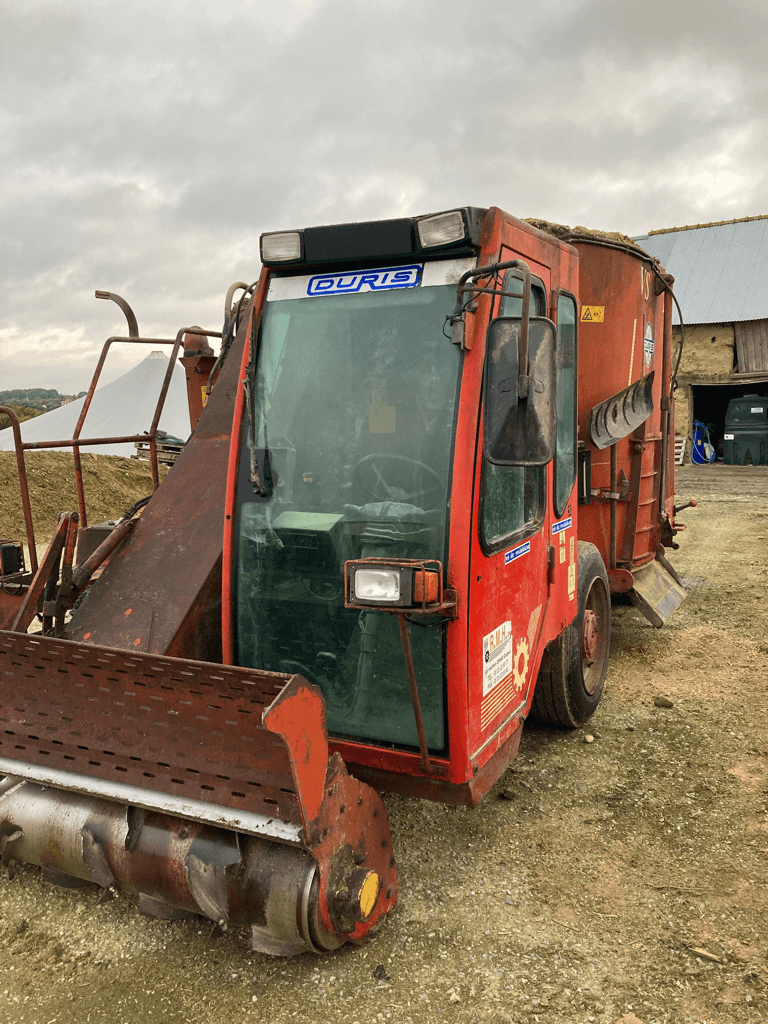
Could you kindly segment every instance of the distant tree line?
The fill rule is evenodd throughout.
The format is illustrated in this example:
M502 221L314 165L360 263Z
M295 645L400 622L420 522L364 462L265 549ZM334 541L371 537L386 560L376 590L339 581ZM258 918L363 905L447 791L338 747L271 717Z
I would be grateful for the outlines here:
M32 388L34 389L16 389L0 391L0 404L13 408L21 422L59 407L85 395L86 391L75 395L64 395L53 389ZM0 430L10 425L8 417L0 414Z
M12 409L16 414L20 422L42 415L46 411L43 409L38 409L25 406L17 406L5 401L0 396L0 404ZM5 429L11 425L10 418L5 414L0 414L0 429Z

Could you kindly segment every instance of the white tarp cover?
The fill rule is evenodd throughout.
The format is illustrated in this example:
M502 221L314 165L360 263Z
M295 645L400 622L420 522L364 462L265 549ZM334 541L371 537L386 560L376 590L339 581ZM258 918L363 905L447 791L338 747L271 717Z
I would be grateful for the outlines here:
M112 382L97 388L80 434L84 438L125 436L149 431L169 359L163 352L153 351L139 364ZM85 398L80 398L71 403L22 423L21 432L23 441L48 441L72 438ZM158 428L185 441L190 433L190 425L185 374L178 362L175 367ZM81 447L81 451L129 457L137 453L133 442ZM14 450L14 442L12 428L0 430L0 450ZM72 450L71 447L54 450Z

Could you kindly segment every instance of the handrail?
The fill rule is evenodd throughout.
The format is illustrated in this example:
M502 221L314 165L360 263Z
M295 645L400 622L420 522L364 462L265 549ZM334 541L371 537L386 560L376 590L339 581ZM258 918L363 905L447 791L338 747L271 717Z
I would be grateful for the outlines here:
M140 338L134 332L136 322L128 304L112 293L96 292L98 298L110 298L117 302L126 314L130 333L128 337L114 336L107 339L102 349L72 437L58 440L30 442L22 441L19 418L12 409L2 406L0 411L9 416L13 430L26 532L32 571L36 573L38 566L24 451L72 447L73 451L80 529L87 528L87 520L80 449L85 445L92 446L143 441L149 441L153 492L160 486L157 446L157 430L182 342L186 334L221 338L223 333L195 327L180 328L174 340L159 338ZM173 346L149 431L131 435L89 438L82 438L80 434L92 401L111 344L118 343Z
M30 558L30 567L33 574L37 573L38 565L34 529L32 518L25 459L24 458L24 445L21 438L20 422L16 413L12 408L5 406L0 406L0 413L7 415L10 419L13 432L18 471L22 505L25 522L25 527Z

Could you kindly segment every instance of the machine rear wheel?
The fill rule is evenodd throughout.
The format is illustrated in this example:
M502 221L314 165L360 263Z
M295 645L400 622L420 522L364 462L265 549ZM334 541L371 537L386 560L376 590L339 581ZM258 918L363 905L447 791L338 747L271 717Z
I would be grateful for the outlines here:
M532 713L541 720L554 725L575 728L584 724L597 708L602 694L607 669L610 641L611 611L609 582L602 558L594 545L581 541L578 546L577 600L578 606L577 616L558 639L549 645L544 655L534 694Z

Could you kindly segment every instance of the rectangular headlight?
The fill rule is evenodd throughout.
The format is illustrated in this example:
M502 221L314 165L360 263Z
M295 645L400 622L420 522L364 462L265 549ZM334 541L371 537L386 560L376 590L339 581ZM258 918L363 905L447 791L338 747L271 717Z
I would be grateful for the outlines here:
M413 587L414 571L411 565L356 563L352 561L346 563L345 570L347 578L346 590L348 603L353 606L410 607L413 602Z
M353 577L353 585L355 598L359 601L368 602L399 603L401 595L400 578L400 572L396 570L382 569L355 569Z
M262 262L267 265L277 262L293 262L301 259L302 253L302 243L301 232L297 231L266 234L261 236L260 242Z
M345 607L371 606L386 609L427 609L437 607L442 600L440 581L441 566L439 562L434 562L434 568L421 561L400 563L376 559L350 560L345 563Z
M466 234L463 214L459 211L452 211L419 220L417 224L419 237L422 248L428 248L443 245L462 240Z

